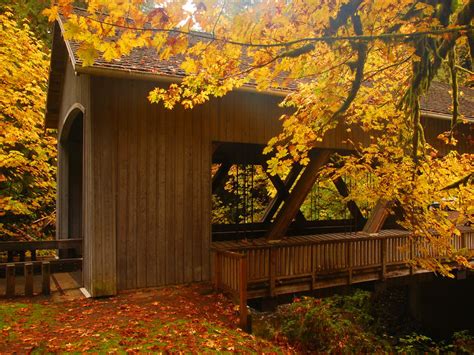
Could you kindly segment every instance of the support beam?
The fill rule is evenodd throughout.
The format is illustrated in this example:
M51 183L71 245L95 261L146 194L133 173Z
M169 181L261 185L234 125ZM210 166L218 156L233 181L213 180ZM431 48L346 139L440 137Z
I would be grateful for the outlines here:
M389 214L389 209L391 202L384 199L379 199L371 213L368 220L366 222L362 231L363 233L370 234L378 233L382 228Z
M324 166L328 161L332 151L328 150L321 150L315 157L311 157L310 161L295 186L290 195L276 217L267 235L267 240L277 240L282 238L286 233L291 223L296 216L301 206L308 194L311 190L318 177L320 168Z
M289 195L289 191L295 182L301 171L303 167L299 164L294 166L288 175L284 182L283 182L279 176L273 176L267 173L267 165L264 163L263 167L268 177L278 192L267 207L265 211L261 221L265 223L271 222L281 204L287 199ZM304 223L306 220L301 212L302 211L298 211L296 218L297 223Z
M365 222L365 219L356 203L354 202L355 201L349 200L346 205L352 216L355 220L358 225ZM340 195L344 197L345 198L349 195L349 191L346 184L342 178L340 177L334 179L333 182Z
M232 165L231 163L225 162L227 163L222 163L215 174L212 179L212 193L215 193L219 187L220 186L222 185L225 180Z

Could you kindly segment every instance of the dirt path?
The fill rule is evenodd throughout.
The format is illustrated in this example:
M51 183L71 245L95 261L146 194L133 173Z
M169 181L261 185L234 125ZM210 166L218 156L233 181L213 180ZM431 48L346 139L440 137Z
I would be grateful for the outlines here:
M36 302L24 302L0 301L0 352L18 352L22 353L34 351L44 352L73 351L168 351L172 352L181 351L191 352L216 350L221 351L262 352L285 352L292 351L286 345L275 344L256 338L237 329L237 311L232 303L220 294L212 293L209 285L200 284L188 286L170 287L155 290L148 290L122 294L116 297L96 300L88 299L81 299L59 302L46 301Z

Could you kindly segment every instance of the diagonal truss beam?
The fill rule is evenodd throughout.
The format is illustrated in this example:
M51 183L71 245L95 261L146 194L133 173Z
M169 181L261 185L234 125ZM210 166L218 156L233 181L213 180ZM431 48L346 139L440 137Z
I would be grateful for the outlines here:
M346 204L348 209L352 216L355 220L357 224L364 223L365 219L356 203L352 200L349 200ZM342 178L343 177L339 177L335 179L334 178L333 182L337 190L341 196L345 198L349 195L349 191L347 187L347 185Z
M219 167L212 179L212 193L215 193L219 187L220 186L222 185L224 181L227 176L232 164L228 162L223 162Z
M296 216L300 208L308 194L311 190L318 177L320 169L327 163L332 152L331 150L321 150L315 157L311 157L310 161L287 199L277 215L267 234L267 240L277 240L282 238L286 233L291 223Z
M391 202L384 199L379 199L375 206L372 210L368 219L363 228L362 232L369 234L378 233L382 228L389 214L389 209L391 205Z
M267 207L264 213L261 221L268 223L273 219L281 204L288 198L290 189L293 186L303 167L298 164L294 166L284 181L277 175L273 176L267 172L267 167L266 163L262 165L267 176L270 180L277 191L277 193L271 201ZM302 223L306 221L301 211L298 211L296 218L297 223Z

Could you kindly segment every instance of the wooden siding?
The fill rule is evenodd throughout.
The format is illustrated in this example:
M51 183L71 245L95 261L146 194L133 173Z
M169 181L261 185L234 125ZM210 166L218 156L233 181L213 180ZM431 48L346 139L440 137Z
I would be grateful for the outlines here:
M247 92L232 93L221 99L213 99L206 104L187 111L179 107L171 111L149 103L146 97L155 84L145 81L92 77L92 119L90 131L92 155L90 167L94 173L91 177L90 204L91 233L95 247L90 256L98 269L95 284L113 292L114 279L118 290L130 289L205 280L210 279L210 244L211 240L210 217L211 178L210 173L212 145L214 141L264 144L282 130L279 118L283 112L277 105L281 98ZM330 132L319 147L341 149L351 148L343 142L348 138L358 142L367 138L357 129L350 131L337 129Z
M180 109L169 111L158 105L151 105L147 100L147 93L152 87L148 84L137 81L113 80L94 77L92 95L94 126L103 128L92 133L97 155L99 150L110 149L114 151L108 159L96 157L95 174L99 180L95 196L95 200L102 200L105 205L96 208L96 215L100 216L101 224L95 237L104 241L102 260L106 260L115 242L117 285L119 290L174 284L209 279L210 219L210 173L211 159L210 152L211 142L208 124L209 106L204 106L192 111ZM99 160L106 165L101 167Z

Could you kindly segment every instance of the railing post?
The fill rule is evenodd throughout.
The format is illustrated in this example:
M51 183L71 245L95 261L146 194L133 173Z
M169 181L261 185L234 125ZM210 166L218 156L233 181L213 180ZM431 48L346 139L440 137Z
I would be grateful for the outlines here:
M47 295L51 294L50 293L50 263L48 262L43 262L42 265L42 294Z
M413 237L411 236L409 236L409 250L410 268L410 275L413 275L414 273L414 267L413 263L414 253L414 244Z
M312 245L310 246L311 254L311 260L310 264L311 276L311 290L312 292L315 288L316 282L316 273L314 259L314 246Z
M239 295L240 306L239 304L240 318L240 326L244 331L248 331L248 321L247 298L247 286L248 282L247 277L247 259L246 254L240 258L240 278L239 282L240 286Z
M6 297L14 297L15 295L15 265L13 264L7 264L6 267Z
M276 273L276 251L274 247L270 247L270 296L273 297L275 296Z
M215 288L218 290L222 289L221 288L221 277L222 273L221 264L221 257L222 257L218 250L216 250L215 253Z
M352 280L353 256L353 243L349 241L350 242L347 242L347 252L346 258L347 258L348 278L348 284L350 285L352 284Z
M462 233L461 231L461 248L463 249L467 248L466 233Z
M386 274L387 254L387 238L385 237L384 236L382 240L381 238L381 279L384 281L386 278Z
M33 296L33 264L31 263L26 263L25 262L24 267L25 289L24 287L25 296Z

